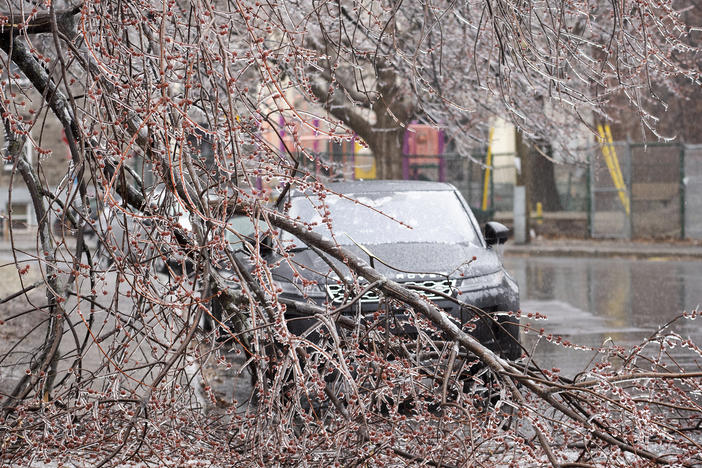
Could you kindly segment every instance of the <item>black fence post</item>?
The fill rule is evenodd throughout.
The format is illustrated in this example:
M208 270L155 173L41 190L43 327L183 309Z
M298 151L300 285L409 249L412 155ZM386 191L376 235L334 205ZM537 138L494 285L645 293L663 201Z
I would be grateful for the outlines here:
M686 195L685 184L685 146L682 144L680 144L679 165L680 165L679 172L680 175L679 180L679 187L680 209L680 238L684 240L686 235L685 230L685 219L686 215L685 208L685 199Z
M628 228L628 240L632 239L634 235L634 195L632 177L633 179L633 167L634 163L632 149L632 143L627 135L626 146L627 149L626 154L627 159L626 164L626 171L627 177L624 183L626 191L626 195L629 201L629 209L628 213L624 212L627 216Z
M592 186L593 182L593 174L592 174L594 170L593 166L594 162L593 153L589 151L588 156L588 167L586 180L587 192L587 200L586 204L587 214L587 221L588 237L593 239L593 215L592 210L594 205L592 198L594 194L594 191Z

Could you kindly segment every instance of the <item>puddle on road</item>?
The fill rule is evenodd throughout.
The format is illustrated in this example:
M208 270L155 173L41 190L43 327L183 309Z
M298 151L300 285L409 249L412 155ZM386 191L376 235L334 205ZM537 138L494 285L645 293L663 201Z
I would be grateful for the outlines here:
M531 320L532 328L539 328L543 326L553 333L570 336L597 335L605 335L613 333L649 334L656 330L652 327L646 328L634 326L620 326L613 330L607 319L576 307L566 302L558 300L526 300L521 303L523 312L537 312L548 317L544 320Z
M549 333L562 336L572 342L591 347L599 347L606 343L627 346L639 343L669 321L683 312L697 309L702 302L702 262L686 261L656 261L615 259L506 257L504 261L506 267L520 284L521 306L524 314L537 312L549 316L547 320L530 321L536 330L543 328ZM535 355L544 366L558 367L572 374L579 371L593 353L585 354L548 343L541 339ZM698 321L683 320L675 324L673 329L685 338L690 337L696 344L702 344L702 330ZM528 334L524 342L532 350L537 340L536 334ZM687 355L682 360L688 365L697 367L694 359Z

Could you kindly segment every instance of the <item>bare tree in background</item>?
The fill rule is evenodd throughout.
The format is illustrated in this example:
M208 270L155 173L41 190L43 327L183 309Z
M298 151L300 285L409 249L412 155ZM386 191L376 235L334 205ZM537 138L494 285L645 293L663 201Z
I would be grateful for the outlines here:
M687 76L680 76L674 79L651 81L653 91L650 95L655 96L653 103L652 112L658 119L655 126L655 132L641 125L639 119L633 118L630 112L621 111L621 97L614 99L611 106L610 113L614 121L612 130L615 139L623 140L628 139L635 141L656 141L656 137L660 135L667 141L677 138L680 142L696 144L702 142L702 137L699 133L697 123L702 112L702 89L696 81ZM681 18L687 25L699 25L702 21L702 11L697 1L683 1L675 5L681 10ZM691 28L690 32L685 41L698 48L702 38L702 33L699 29ZM691 58L687 54L671 53L671 59L685 63Z
M411 117L442 126L466 155L476 140L485 140L491 117L500 116L515 124L529 141L547 141L559 154L569 153L574 137L595 122L610 119L636 121L655 138L659 113L665 109L665 103L653 89L681 87L672 77L677 76L696 86L696 31L674 14L672 5L653 9L627 4L617 8L602 2L577 2L565 8L545 2L463 2L447 8L402 2L373 7L356 4L329 6L316 13L318 23L308 27L305 44L320 54L307 89L331 114L357 133L377 156L380 178L401 178L402 137ZM688 5L683 7L683 18L696 20Z
M396 144L398 131L415 112L448 126L457 139L479 138L484 115L507 115L527 133L566 146L574 128L595 113L604 114L611 96L624 95L645 126L652 126L650 83L682 76L699 83L697 49L686 44L690 25L682 24L671 1L573 2L468 1L463 3L260 1L209 2L102 0L77 4L8 3L2 16L3 94L0 104L14 185L24 183L31 196L38 226L35 250L13 253L22 287L1 299L3 340L0 439L3 465L50 462L116 465L120 463L252 465L550 465L554 466L700 464L700 369L685 369L670 360L667 350L676 344L698 357L700 348L665 328L634 349L608 348L589 350L590 363L573 379L528 359L510 363L483 346L423 296L391 281L339 245L316 234L271 201L269 186L306 189L324 214L325 186L299 170L299 161L270 147L261 136L261 127L277 117L342 139L348 136L339 119L359 133L373 149ZM263 252L273 249L295 270L295 253L277 235L289 231L333 265L343 263L353 294L341 306L283 301ZM394 336L374 322L363 327L343 311L369 286L409 313L423 331L416 339ZM65 133L71 157L57 186L47 183L45 168L54 148L43 147L41 129L47 119L57 119ZM251 395L234 402L214 391L211 380L230 367L252 375ZM285 312L291 307L313 319L318 338L289 332ZM328 110L317 115L293 102L290 91ZM250 217L253 234L237 228L232 216ZM23 151L29 144L42 158L30 165ZM545 339L572 348L566 340L537 331ZM367 121L365 134L352 123L356 114ZM472 308L477 320L490 316ZM213 154L201 153L204 139ZM92 230L97 242L85 238Z

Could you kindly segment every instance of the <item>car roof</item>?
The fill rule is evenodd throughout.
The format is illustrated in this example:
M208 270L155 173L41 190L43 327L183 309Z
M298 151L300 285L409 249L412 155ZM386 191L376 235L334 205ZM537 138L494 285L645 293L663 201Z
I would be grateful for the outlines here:
M448 183L428 181L402 180L358 180L354 181L335 182L324 184L328 189L333 192L345 194L354 193L370 193L420 191L455 191L454 187Z

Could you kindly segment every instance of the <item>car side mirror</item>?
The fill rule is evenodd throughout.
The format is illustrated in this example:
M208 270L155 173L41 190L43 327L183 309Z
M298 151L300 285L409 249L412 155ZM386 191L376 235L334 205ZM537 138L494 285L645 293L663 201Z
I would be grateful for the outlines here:
M259 245L261 256L265 257L269 255L273 252L273 240L269 234L266 234L260 241Z
M488 246L503 244L507 241L509 233L509 228L498 222L493 221L485 223L485 233L484 231L485 240Z

